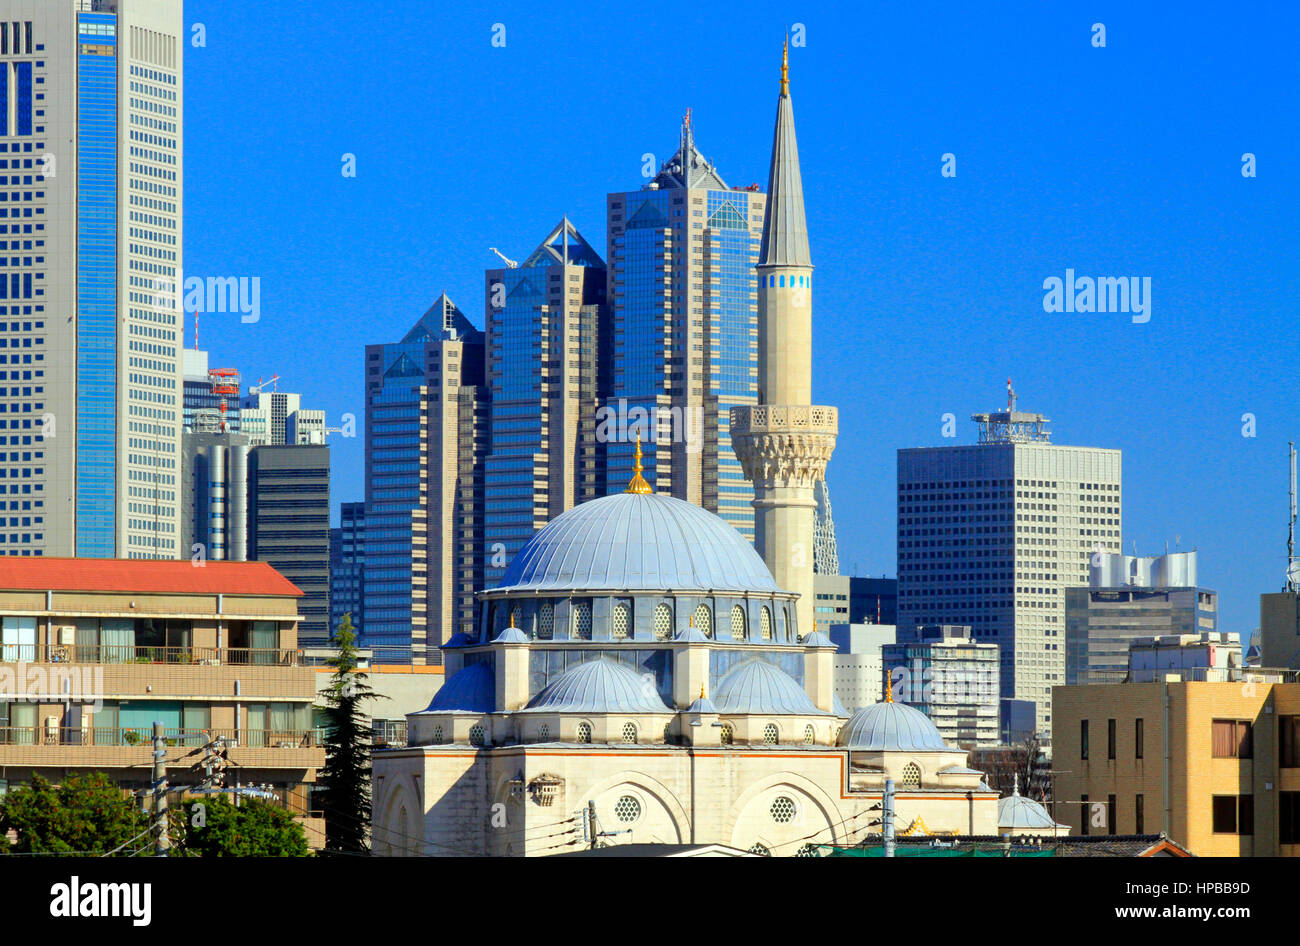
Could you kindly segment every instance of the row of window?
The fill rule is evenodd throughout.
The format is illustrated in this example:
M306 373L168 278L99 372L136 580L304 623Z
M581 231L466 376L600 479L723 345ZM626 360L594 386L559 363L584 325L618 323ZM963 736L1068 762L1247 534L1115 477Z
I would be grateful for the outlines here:
M570 635L573 639L592 640L592 614L590 601L579 601L570 610ZM615 605L611 618L610 633L613 640L626 640L632 637L632 608L629 603L620 602ZM673 635L673 612L669 604L658 603L652 613L652 626L655 639L663 641L671 640ZM701 603L692 611L689 625L708 638L715 638L713 608L708 603ZM535 639L553 640L555 630L554 604L548 601L542 603L537 612ZM748 618L744 609L736 604L729 613L730 638L739 642L749 638ZM774 640L771 608L762 606L759 616L759 639L769 641ZM779 611L775 640L791 641L790 625L784 611ZM515 604L510 611L510 626L523 629L524 615L521 605ZM488 626L496 628L496 617L494 611Z
M1211 757L1217 758L1253 759L1253 724L1247 720L1213 719L1211 725ZM1279 767L1284 768L1300 768L1300 716L1279 716ZM1115 760L1117 756L1117 719L1107 719L1107 760ZM1134 759L1142 759L1144 754L1144 719L1138 717L1134 722ZM1080 720L1080 758L1087 761L1090 757L1090 720Z

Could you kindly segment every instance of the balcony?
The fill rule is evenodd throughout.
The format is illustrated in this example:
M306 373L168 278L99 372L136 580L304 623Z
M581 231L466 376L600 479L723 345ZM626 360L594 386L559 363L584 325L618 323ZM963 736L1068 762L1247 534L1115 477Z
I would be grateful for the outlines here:
M79 728L28 726L24 727L0 727L0 746L134 747L152 745L153 727L120 728L87 726ZM202 746L214 739L223 737L230 748L320 748L324 746L324 730L239 730L227 729L189 730L168 728L163 730L163 738L166 748Z
M294 667L305 666L301 650L244 648L212 648L175 646L6 644L0 647L0 662L103 664L150 664L224 666L265 666Z
M152 727L124 728L86 727L78 729L35 727L0 727L0 765L107 768L126 768L145 771L152 760ZM163 736L167 754L166 766L173 769L186 769L202 759L201 747L215 736L226 736L229 762L243 769L285 769L299 771L321 768L325 763L324 734L321 730L221 730L194 730L166 729Z

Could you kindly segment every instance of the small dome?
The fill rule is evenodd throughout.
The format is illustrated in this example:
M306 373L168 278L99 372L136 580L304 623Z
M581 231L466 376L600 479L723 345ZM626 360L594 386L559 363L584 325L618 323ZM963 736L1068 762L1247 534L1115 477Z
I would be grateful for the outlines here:
M904 704L887 701L862 708L852 715L839 734L839 744L855 750L872 751L951 751L934 724L923 712Z
M504 629L493 639L492 643L529 643L529 638L519 629L512 626Z
M1062 829L1068 832L1068 826L1057 824L1042 804L1015 793L1011 796L1003 797L998 800L997 816L999 829L1022 830L1055 830Z
M719 683L713 696L713 701L721 714L827 715L816 707L801 685L790 676L768 661L755 657L744 661L727 673Z
M664 494L618 493L580 504L554 518L521 548L503 577L497 589L536 591L636 590L781 592L755 548L734 527L702 507Z
M467 666L447 679L435 695L425 712L442 712L455 711L475 713L489 713L495 710L495 674L492 664L479 662Z
M653 688L646 686L641 676L627 666L603 657L585 662L567 671L535 696L522 711L577 713L666 713L671 712Z

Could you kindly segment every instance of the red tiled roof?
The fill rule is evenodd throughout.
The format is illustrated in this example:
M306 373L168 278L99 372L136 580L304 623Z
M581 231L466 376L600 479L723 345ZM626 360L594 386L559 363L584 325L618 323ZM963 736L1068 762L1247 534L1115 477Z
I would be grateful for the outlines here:
M189 560L145 560L0 556L0 590L83 592L117 591L153 593L302 596L303 592L266 562L208 562L198 565Z

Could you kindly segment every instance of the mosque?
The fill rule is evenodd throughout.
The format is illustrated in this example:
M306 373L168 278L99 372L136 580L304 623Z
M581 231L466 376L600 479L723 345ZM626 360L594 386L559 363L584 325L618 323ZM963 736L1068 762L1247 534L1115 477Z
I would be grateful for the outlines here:
M446 680L426 710L408 715L408 745L374 753L372 848L378 855L545 855L610 844L720 845L760 854L791 856L818 844L849 845L879 834L886 779L895 783L895 832L901 836L995 835L1059 830L1051 819L1014 801L1000 829L998 797L924 714L889 698L849 716L833 694L833 643L813 628L811 561L792 552L812 545L813 485L822 477L838 431L835 408L811 406L811 271L787 74L784 64L758 280L761 404L732 412L732 435L747 476L755 482L756 548L728 523L697 505L653 491L642 475L639 440L635 474L626 491L583 503L557 516L531 538L511 562L498 587L480 592L480 622L474 635L458 634L443 646Z

